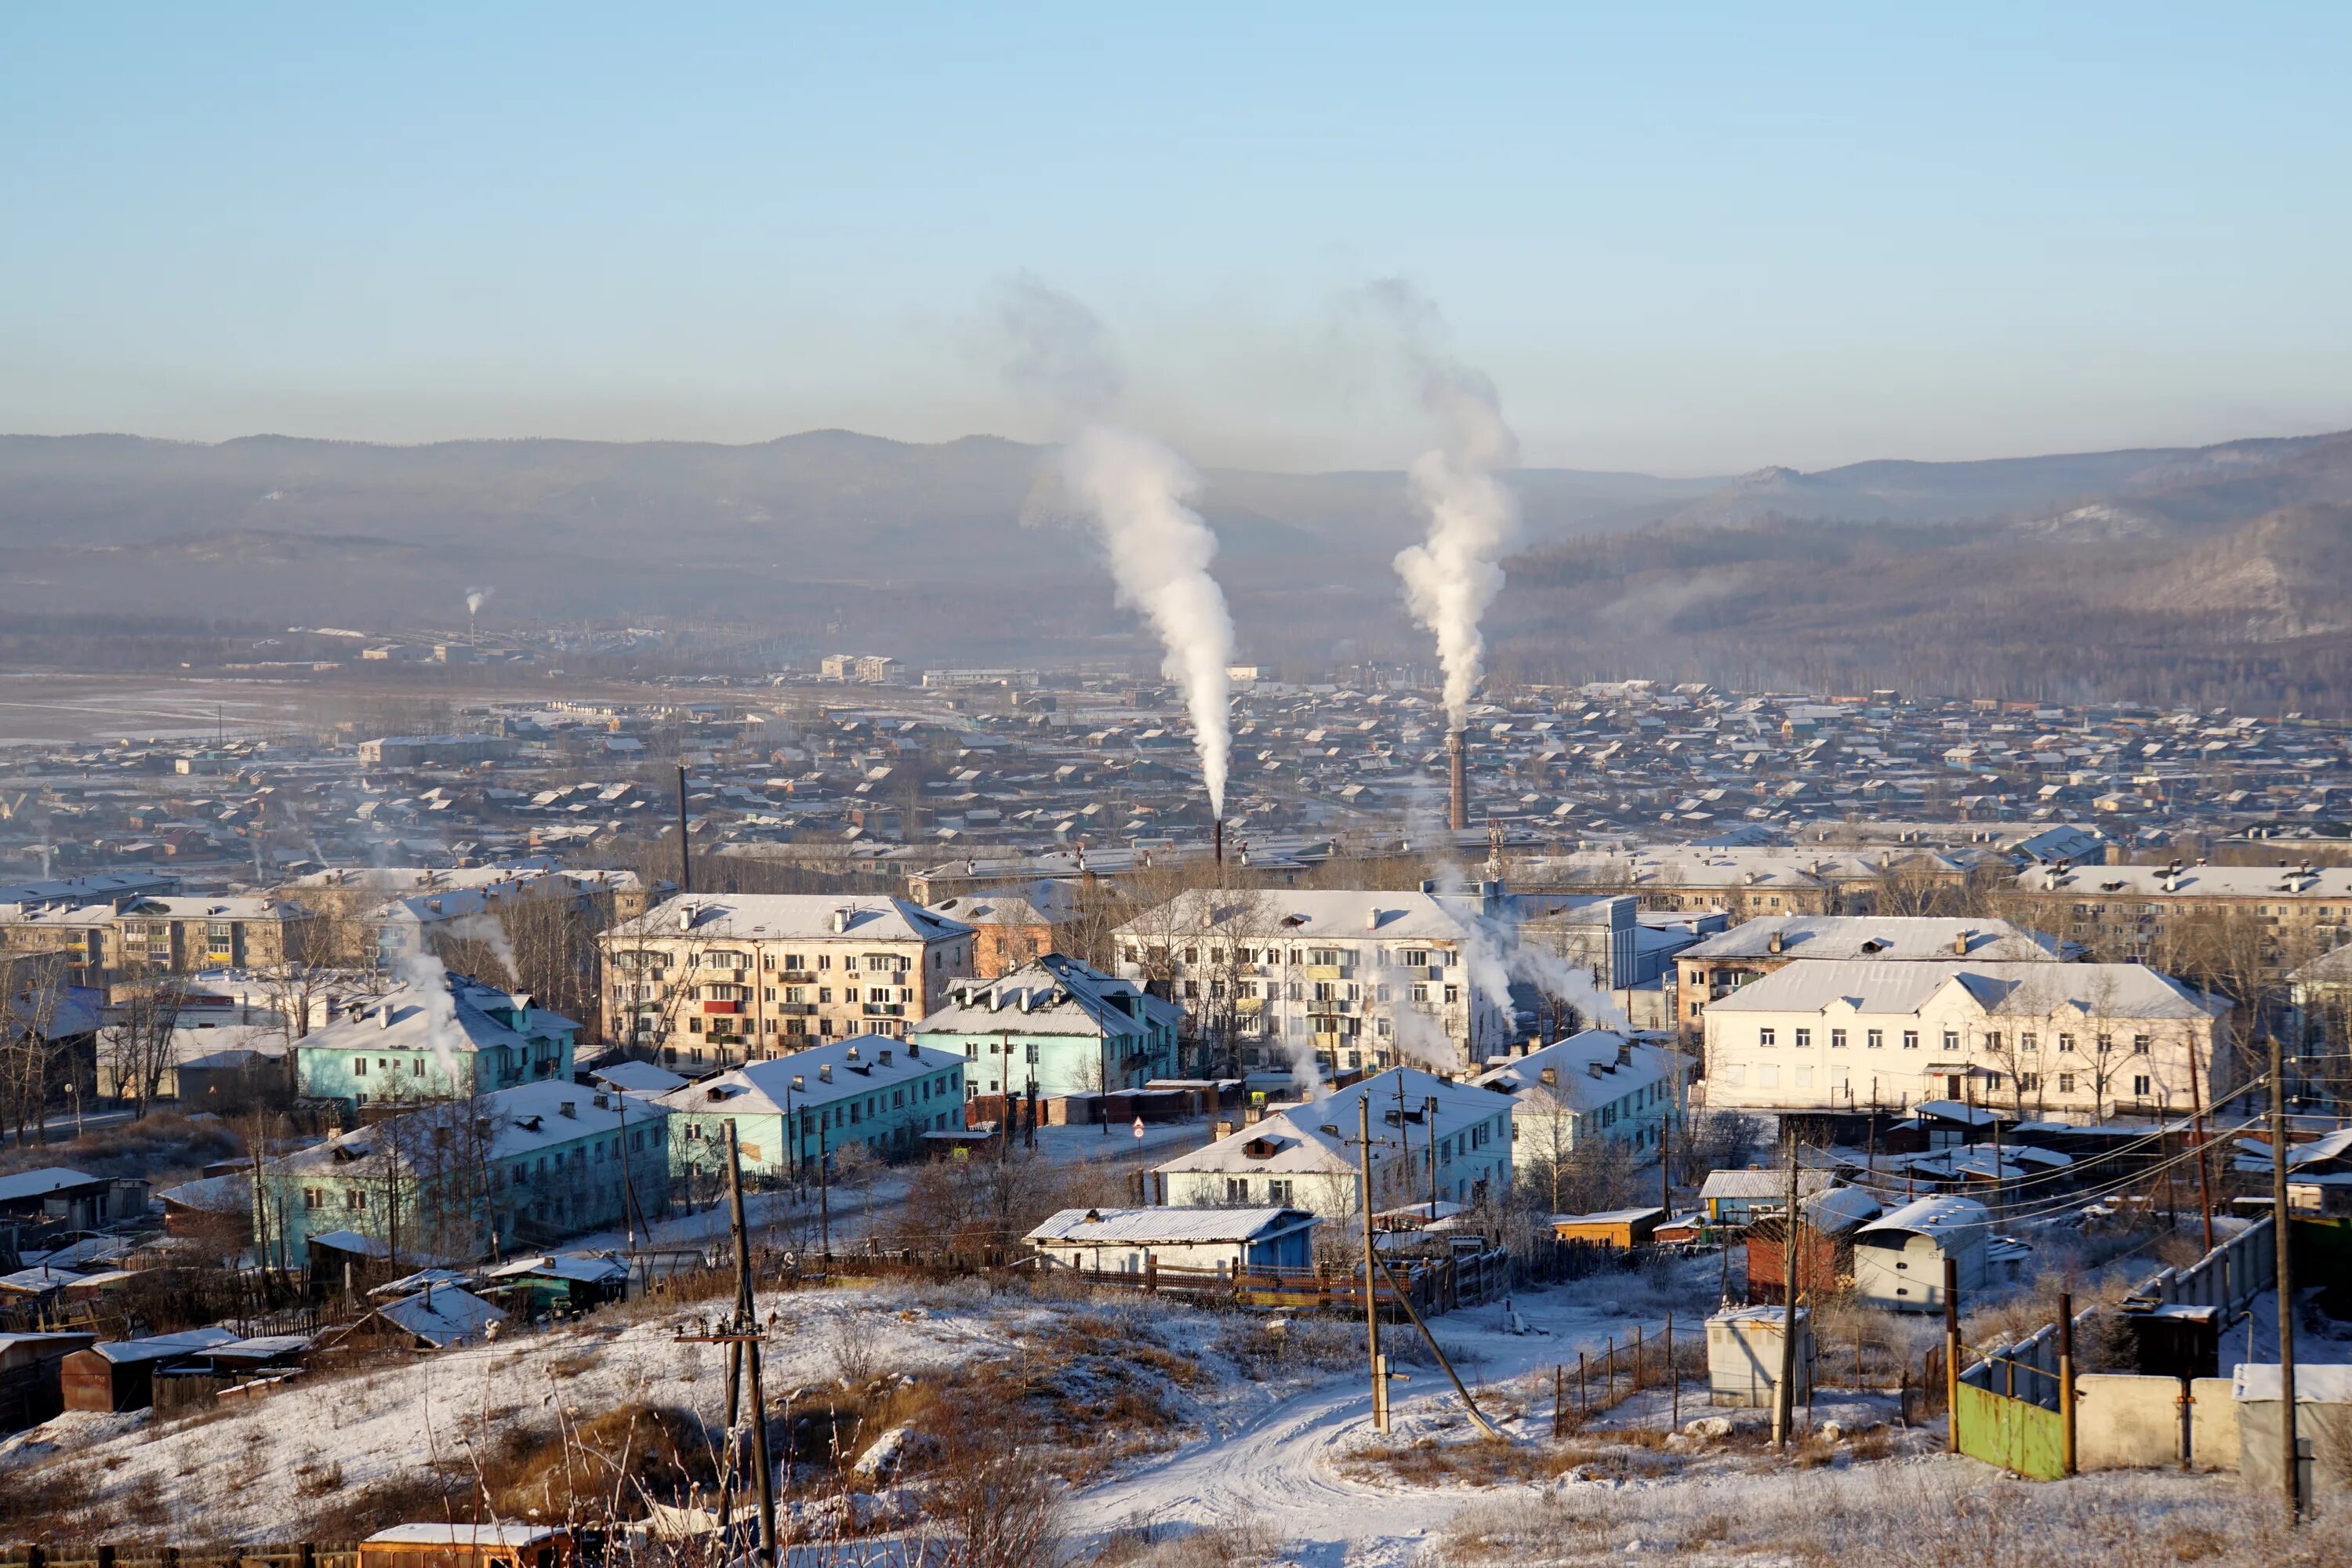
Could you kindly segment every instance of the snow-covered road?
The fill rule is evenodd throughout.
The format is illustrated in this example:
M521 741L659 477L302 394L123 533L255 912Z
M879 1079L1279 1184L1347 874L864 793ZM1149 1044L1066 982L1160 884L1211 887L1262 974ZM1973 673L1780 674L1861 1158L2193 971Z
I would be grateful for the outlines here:
M1336 1458L1370 1436L1370 1394L1360 1376L1346 1374L1286 1398L1253 1416L1072 1499L1071 1524L1086 1537L1140 1527L1250 1528L1284 1545L1280 1562L1312 1568L1402 1568L1417 1561L1429 1538L1461 1509L1485 1493L1466 1489L1386 1487L1344 1477ZM1514 1300L1521 1318L1549 1333L1507 1333L1500 1305L1465 1310L1432 1322L1440 1341L1474 1388L1543 1371L1583 1350L1597 1354L1612 1334L1622 1344L1635 1320L1614 1314L1591 1282ZM1411 1388L1396 1387L1391 1423L1402 1434L1459 1415L1459 1402L1439 1370L1416 1368ZM1664 1325L1653 1320L1642 1325L1651 1334Z

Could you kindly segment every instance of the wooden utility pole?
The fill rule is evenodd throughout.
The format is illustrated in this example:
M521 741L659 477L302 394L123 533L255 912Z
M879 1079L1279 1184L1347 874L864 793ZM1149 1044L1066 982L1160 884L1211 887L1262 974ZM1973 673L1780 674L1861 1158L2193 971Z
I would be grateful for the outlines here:
M1948 1452L1959 1452L1958 1398L1960 1347L1959 1331L1959 1299L1957 1259L1948 1254L1943 1264L1945 1316L1945 1374L1948 1422Z
M2058 1365L2060 1408L2062 1416L2063 1473L2068 1478L2077 1475L2077 1413L2074 1367L2074 1317L2071 1292L2061 1292L2059 1299L2058 1334Z
M777 1533L773 1478L763 1396L760 1335L740 1174L739 1134L734 1120L725 1121L732 1229L737 1268L736 1332L747 1375L760 1518L760 1562L772 1567L777 1563Z
M1360 1205L1362 1220L1363 1282L1374 1429L1384 1434L1390 1429L1384 1359L1381 1352L1375 1279L1377 1276L1373 1219L1373 1190L1370 1157L1369 1093L1359 1092L1360 1127L1359 1147L1361 1176Z
M2290 1523L2300 1523L2302 1512L2294 1331L2294 1290L2290 1215L2288 1205L2286 1090L2281 1042L2273 1033L2269 1039L2272 1109L2272 1168L2273 1212L2276 1256L2277 1332L2279 1341L2283 1493Z
M1773 1439L1776 1450L1785 1451L1793 1424L1793 1383L1796 1357L1796 1297L1792 1251L1799 1201L1798 1142L1794 1121L1789 1122L1787 1135L1787 1175L1783 1236L1783 1283L1785 1299L1782 1342L1773 1416Z

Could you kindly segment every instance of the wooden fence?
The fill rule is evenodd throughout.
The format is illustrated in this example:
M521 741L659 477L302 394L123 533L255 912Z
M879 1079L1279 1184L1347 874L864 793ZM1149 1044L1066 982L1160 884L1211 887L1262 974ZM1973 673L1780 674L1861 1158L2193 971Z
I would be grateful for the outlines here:
M85 1542L0 1546L0 1568L360 1568L360 1549L357 1542L282 1542L211 1549L145 1544L117 1545Z

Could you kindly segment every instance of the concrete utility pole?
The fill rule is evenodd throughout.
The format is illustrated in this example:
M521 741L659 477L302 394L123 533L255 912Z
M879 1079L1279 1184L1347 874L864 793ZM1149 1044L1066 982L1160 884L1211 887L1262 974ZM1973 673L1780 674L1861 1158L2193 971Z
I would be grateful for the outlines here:
M1359 1091L1360 1127L1359 1146L1361 1185L1360 1199L1364 1260L1363 1276L1374 1429L1384 1434L1390 1429L1385 1361L1380 1347L1380 1331L1374 1283L1377 1277L1373 1220L1373 1190L1370 1155L1371 1144L1369 1114L1369 1092Z
M1793 1380L1796 1359L1796 1300L1794 1251L1799 1200L1799 1148L1794 1121L1788 1124L1786 1207L1784 1212L1783 1251L1784 1321L1779 1378L1776 1389L1773 1420L1773 1439L1776 1450L1785 1451L1793 1422Z
M2279 1344L2283 1493L2290 1523L2300 1523L2302 1510L2294 1352L2291 1223L2288 1207L2286 1089L2281 1042L2273 1033L2269 1039L2272 1109L2272 1164L2273 1212L2276 1254L2277 1325Z

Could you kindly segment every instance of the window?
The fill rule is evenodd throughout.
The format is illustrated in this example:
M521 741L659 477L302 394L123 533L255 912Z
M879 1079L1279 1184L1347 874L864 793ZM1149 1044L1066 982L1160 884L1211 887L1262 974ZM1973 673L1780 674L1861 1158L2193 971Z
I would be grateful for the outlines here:
M362 1057L354 1058L352 1062L352 1072L353 1077L363 1077L367 1075L368 1064L367 1058Z
M1988 1052L1998 1053L2002 1049L2002 1035L1997 1031L1988 1031L1984 1037L1984 1047Z
M1444 999L1446 1005L1455 1004L1459 999L1459 986L1453 984L1448 984L1444 987Z
M2041 1075L2037 1073L2026 1072L2019 1074L2019 1087L2021 1091L2038 1091L2041 1086Z
M2133 1091L2136 1098L2146 1099L2151 1094L2151 1078L2147 1075L2136 1075L2133 1080L2134 1087Z
M1776 1028L1769 1026L1759 1027L1758 1042L1760 1047L1771 1047L1777 1045L1777 1037Z
M2104 1058L2113 1050L2112 1036L2103 1033L2095 1037L2095 1051Z
M2060 1033L2057 1037L2057 1049L2062 1053L2070 1053L2075 1050L2074 1037L2070 1033Z
M1248 1181L1243 1177L1227 1177L1225 1183L1225 1198L1228 1203L1245 1203L1249 1200Z
M2144 1035L2134 1035L2133 1039L2133 1054L2137 1055L2148 1055L2150 1050L2150 1037Z
M1267 1197L1270 1204L1286 1206L1291 1205L1293 1193L1292 1183L1286 1179L1269 1179L1267 1185Z
M1883 1048L1885 1044L1884 1030L1874 1028L1865 1032L1865 1047L1872 1049Z
M1812 1032L1810 1028L1801 1027L1794 1030L1794 1044L1797 1048L1809 1048L1812 1043Z
M1834 1048L1845 1048L1848 1044L1848 1031L1843 1028L1832 1028L1830 1032L1830 1047Z
M1902 1048L1908 1049L1919 1049L1920 1039L1918 1032L1915 1030L1903 1031Z
M367 1194L363 1189L354 1188L346 1191L346 1207L348 1211L364 1211L367 1206Z
M303 1188L304 1208L314 1210L325 1207L325 1194L321 1188Z
M2021 1051L2028 1053L2038 1053L2038 1035L2032 1032L2025 1032L2020 1036L2020 1045Z
M2061 1094L2073 1094L2075 1090L2075 1074L2069 1072L2063 1072L2057 1075L2057 1088Z

